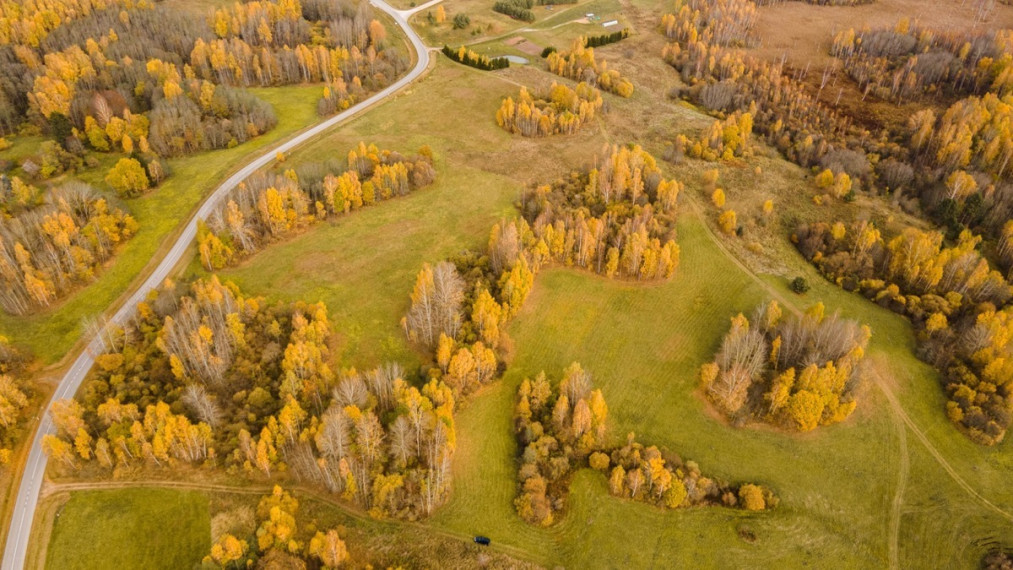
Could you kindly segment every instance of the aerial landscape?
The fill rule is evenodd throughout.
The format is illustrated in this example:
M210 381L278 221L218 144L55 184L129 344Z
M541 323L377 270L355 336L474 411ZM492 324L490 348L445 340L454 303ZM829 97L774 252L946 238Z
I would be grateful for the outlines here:
M0 0L0 540L3 569L602 568L1013 568L1013 266L1013 0Z

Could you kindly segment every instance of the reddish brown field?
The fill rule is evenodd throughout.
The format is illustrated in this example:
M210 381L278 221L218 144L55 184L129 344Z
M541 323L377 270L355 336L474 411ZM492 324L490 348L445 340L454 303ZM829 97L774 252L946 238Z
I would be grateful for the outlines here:
M772 61L784 58L788 72L796 74L826 104L873 132L884 127L900 127L912 113L924 107L945 108L951 101L925 99L898 105L869 96L865 97L854 82L840 69L840 63L828 53L834 37L840 30L851 29L894 27L901 18L908 17L911 26L923 26L942 30L975 32L1013 27L1013 7L997 3L990 17L983 23L975 23L975 0L879 0L871 4L856 6L819 6L797 1L788 1L758 9L759 19L753 31L759 40L758 45L748 51L754 56ZM836 71L821 90L824 69L832 65Z
M754 51L757 56L772 59L786 56L788 62L797 67L804 67L808 64L820 70L831 60L828 51L834 36L839 30L850 29L893 27L901 18L908 17L912 26L921 26L956 31L973 31L1013 28L1013 7L997 3L991 16L985 23L974 26L975 0L879 0L871 4L849 7L818 6L802 2L790 1L758 9L759 19L754 29L761 42Z

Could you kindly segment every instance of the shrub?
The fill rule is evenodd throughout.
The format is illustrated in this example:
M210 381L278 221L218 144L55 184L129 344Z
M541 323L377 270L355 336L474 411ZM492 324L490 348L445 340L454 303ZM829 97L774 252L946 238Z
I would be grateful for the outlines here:
M144 167L138 160L131 158L121 158L104 179L120 196L128 198L138 196L150 187L150 182Z
M803 294L807 292L810 288L809 284L805 278L799 275L790 282L790 287L792 291L798 294Z

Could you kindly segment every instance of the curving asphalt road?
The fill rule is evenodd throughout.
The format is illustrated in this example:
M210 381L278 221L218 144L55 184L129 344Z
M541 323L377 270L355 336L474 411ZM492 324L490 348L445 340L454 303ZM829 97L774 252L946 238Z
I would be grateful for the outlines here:
M371 4L390 15L410 40L417 55L416 65L404 76L388 87L344 111L295 136L278 146L266 151L222 183L204 202L158 266L109 321L114 324L123 324L130 318L137 304L164 281L179 262L196 236L198 220L205 219L211 214L228 192L249 176L275 159L276 152L287 152L319 134L347 120L367 108L389 97L415 80L424 72L430 61L429 51L419 36L408 26L407 20L411 15L441 1L433 0L410 10L396 10L383 0L370 0ZM2 570L19 570L24 568L32 524L48 459L42 449L42 437L55 431L47 410L35 435L27 462L23 473L3 556ZM100 338L92 339L61 380L50 402L73 397L103 347Z

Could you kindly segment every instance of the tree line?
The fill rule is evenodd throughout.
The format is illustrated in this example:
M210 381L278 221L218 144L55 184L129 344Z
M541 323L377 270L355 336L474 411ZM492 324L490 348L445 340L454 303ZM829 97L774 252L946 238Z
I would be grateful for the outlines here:
M584 42L585 46L591 48L598 47L618 42L629 37L629 28L624 28L623 30L616 32L594 36L589 36L585 37Z
M543 371L533 379L525 378L519 386L514 415L514 428L519 448L518 495L514 502L519 516L530 523L545 526L556 523L565 511L570 478L577 470L588 467L600 472L608 479L610 494L671 509L698 505L719 504L753 510L762 510L776 505L777 499L770 490L751 484L734 486L703 476L696 464L655 446L643 447L630 432L625 446L610 448L607 439L608 408L600 389L593 389L591 375L575 362L563 371L562 378L554 388Z
M827 315L821 302L809 308L804 315L784 317L776 300L755 309L752 321L741 314L734 317L715 360L701 367L701 383L709 399L731 420L738 423L751 419L760 419L790 430L806 431L845 420L857 406L855 396L861 377L861 362L872 331L854 321L841 318L838 314Z
M529 137L549 136L555 134L574 134L602 109L603 101L600 91L585 82L578 83L574 89L554 82L548 92L544 94L533 95L522 85L516 103L512 97L506 97L496 115L497 124L509 132Z
M875 225L863 221L848 225L842 222L801 225L793 238L802 254L817 266L824 275L846 289L858 291L880 304L909 317L919 333L919 356L943 372L944 387L950 399L947 405L948 416L975 442L993 445L1002 439L1011 421L1010 407L1013 402L1013 371L1010 367L1013 344L1009 341L1012 288L1001 273L992 269L977 249L982 239L964 230L955 246L946 246L940 232L907 228L887 241Z
M409 156L362 143L348 152L346 160L304 164L281 175L266 173L255 174L238 185L211 214L200 229L197 240L202 263L209 271L222 268L258 251L269 242L308 225L332 216L338 216L395 197L402 196L432 183L436 176L431 151L425 146L417 155Z
M449 47L445 45L441 52L450 59L459 63L482 70L494 70L509 68L509 60L505 57L490 58L477 53L463 45L455 51Z
M30 400L35 395L26 373L26 368L29 363L27 356L13 347L7 338L0 336L0 474L12 460L13 450L26 434L24 425Z
M575 40L570 50L563 52L554 51L548 54L546 60L549 71L561 76L575 81L587 83L608 92L613 93L625 98L632 96L634 89L632 82L622 76L618 71L609 69L606 61L596 62L593 47L589 47L587 38L581 37Z
M47 203L21 212L0 221L0 304L7 313L24 315L48 306L67 294L77 285L90 281L105 261L113 255L118 245L130 239L139 228L133 218L120 209L111 206L88 185L78 182L68 182L51 192ZM24 188L25 184L16 182L10 186ZM38 193L29 191L32 196Z
M493 11L506 15L514 19L529 22L534 22L536 18L535 14L531 9L534 5L534 0L499 0L493 4Z

